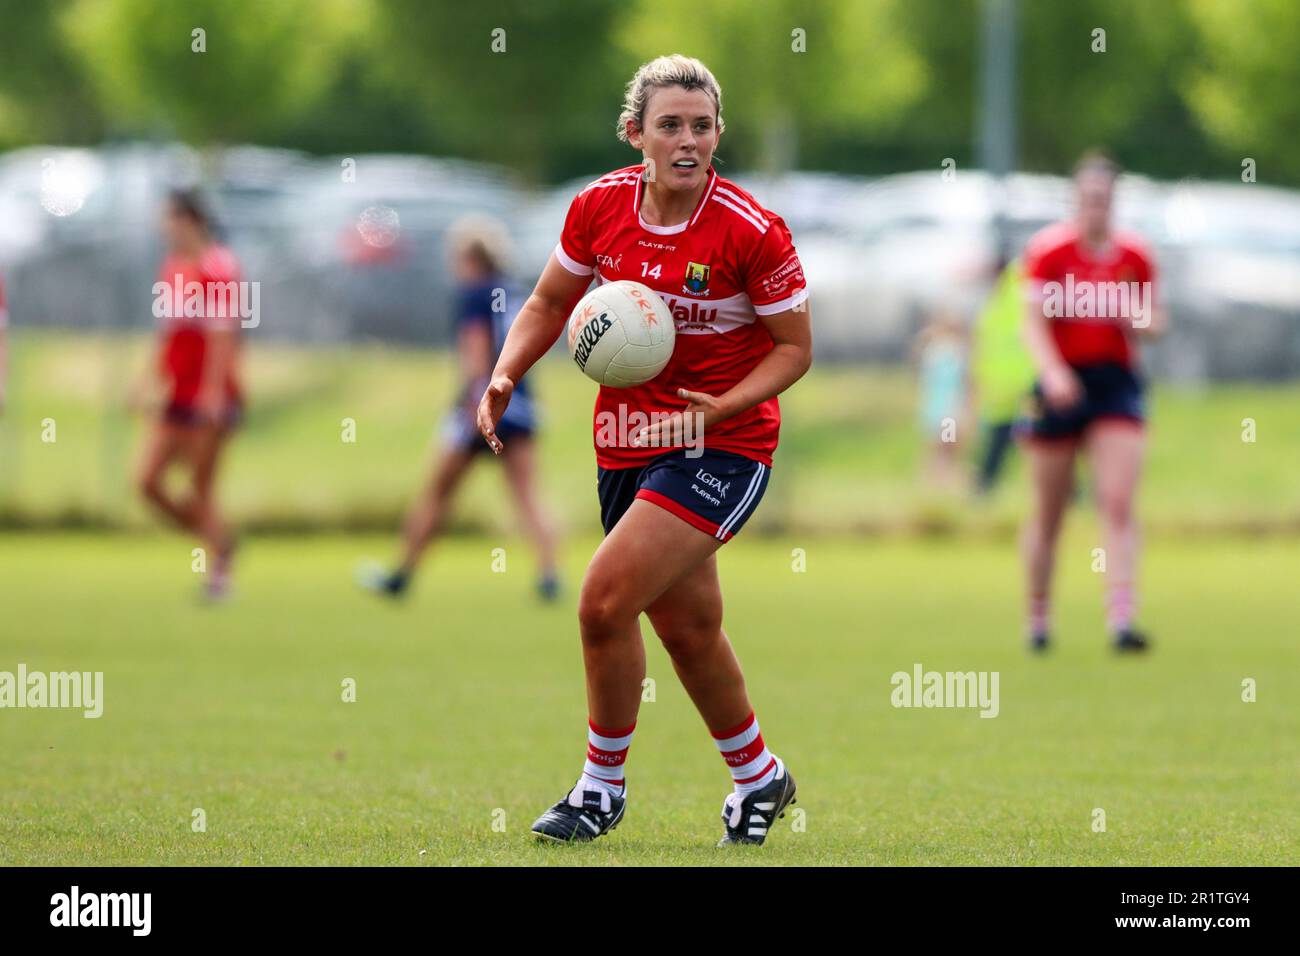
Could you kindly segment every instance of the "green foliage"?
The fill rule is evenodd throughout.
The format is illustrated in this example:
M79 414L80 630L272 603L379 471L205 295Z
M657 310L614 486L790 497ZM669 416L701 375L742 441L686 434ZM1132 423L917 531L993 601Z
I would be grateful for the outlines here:
M579 0L558 4L516 0L494 4L429 3L425 0L393 0L381 6L371 50L390 90L404 102L409 122L426 141L436 141L442 151L506 164L535 179L567 172L561 162L576 150L621 157L612 162L634 162L635 156L614 140L613 130L620 103L625 69L606 38L627 7L602 0Z
M175 135L197 143L250 141L325 152L405 150L504 163L533 181L552 181L625 163L634 155L612 137L624 85L639 63L668 51L699 55L720 76L729 126L720 156L733 169L813 168L872 173L937 166L945 156L968 166L975 132L983 4L978 0L653 0L505 0L492 4L421 0L199 0L184 4L140 0L0 0L0 144L97 142L104 136ZM1300 124L1300 8L1291 0L1255 0L1247 5L1205 0L1034 2L1018 3L1019 140L1024 168L1060 172L1088 145L1108 144L1135 170L1166 177L1236 178L1244 155L1257 159L1263 180L1300 184L1300 165L1290 141ZM207 30L207 53L191 53L191 30ZM1093 49L1096 29L1105 29L1105 53ZM807 52L794 52L796 29Z
M639 6L618 25L616 38L634 66L666 52L696 56L710 67L724 90L724 114L730 127L719 153L739 157L748 164L772 169L781 166L780 157L797 155L783 139L794 138L805 131L819 130L828 135L876 136L898 124L926 89L930 73L900 21L896 0L870 0L849 4L808 4L790 0L734 0L703 4L693 0L664 0Z
M256 140L299 111L319 105L343 50L365 28L371 5L351 0L276 0L272 3L244 4L213 0L197 0L183 4L159 3L154 0L74 0L59 18L69 44L84 64L104 111L118 123L139 129L168 131L196 143Z
M1293 147L1296 131L1300 129L1300 11L1294 0L1256 0L1246 7L1207 0L1191 0L1191 14L1200 36L1205 57L1192 68L1183 90L1199 121L1236 170L1244 157L1254 157L1260 165L1259 175L1264 181L1300 182L1300 156Z

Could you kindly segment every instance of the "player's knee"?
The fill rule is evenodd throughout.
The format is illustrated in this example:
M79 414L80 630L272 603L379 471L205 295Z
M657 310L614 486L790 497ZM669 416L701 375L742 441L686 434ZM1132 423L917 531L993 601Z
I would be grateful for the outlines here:
M650 622L669 656L678 661L691 658L709 648L722 632L723 623L722 614L711 607L699 607L695 610L688 607L675 607L675 609L649 614Z
M163 489L161 476L157 471L146 469L137 473L135 483L137 491L146 501L157 501L163 496Z
M1104 520L1113 526L1128 526L1134 519L1132 497L1127 495L1116 494L1102 496L1097 504Z
M660 640L668 654L675 660L689 660L710 649L719 638L721 631L721 619L711 615L687 617L672 615L667 620L652 618L652 623Z
M618 636L629 621L634 621L640 610L627 607L625 601L612 586L598 581L586 581L583 585L578 604L579 623L584 642L599 642L609 637Z
M1062 526L1063 510L1040 507L1033 515L1032 520L1026 525L1026 535L1031 538L1047 542L1054 541L1058 535Z

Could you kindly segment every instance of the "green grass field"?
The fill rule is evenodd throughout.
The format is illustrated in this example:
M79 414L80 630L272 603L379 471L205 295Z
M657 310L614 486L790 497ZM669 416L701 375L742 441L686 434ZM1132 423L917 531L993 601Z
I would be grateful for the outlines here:
M249 410L247 425L232 445L223 494L241 525L264 530L388 530L428 472L430 440L457 387L447 357L439 352L360 347L314 349L259 343L248 354ZM771 486L749 528L768 533L838 533L848 530L892 534L975 531L1008 537L1019 521L1026 495L1023 470L1015 456L1000 494L980 508L930 491L920 482L922 442L915 423L915 386L908 370L821 364L782 397L783 425ZM124 412L127 382L147 361L148 342L139 338L34 334L13 335L13 370L8 406L0 420L0 527L45 527L83 524L146 528L152 524L128 482L141 430ZM1218 386L1202 391L1157 387L1153 392L1149 458L1140 507L1150 532L1300 531L1299 432L1294 427L1300 384L1281 386ZM543 406L544 428L540 449L545 497L563 528L596 534L591 418L595 386L562 358L551 356L533 372ZM512 511L500 507L501 478L486 467L472 474L454 520L459 531L503 533L512 525ZM356 443L341 441L343 419L356 422ZM1242 442L1242 421L1256 422L1256 442ZM47 418L54 422L57 441L42 441ZM974 453L974 429L961 432Z
M490 535L452 539L435 554L407 604L382 606L349 583L357 558L390 553L390 538L250 538L245 548L237 601L217 609L197 605L188 540L158 536L0 534L0 670L103 670L106 708L98 721L60 710L0 710L0 864L1123 864L1296 864L1300 669L1294 597L1300 557L1290 540L1155 541L1148 554L1143 617L1159 642L1149 659L1114 659L1102 645L1099 579L1088 570L1094 529L1077 514L1061 555L1057 654L1034 660L1021 650L1015 553L999 541L869 540L741 535L720 556L731 633L768 739L800 781L801 832L789 814L764 848L714 849L728 774L647 626L656 699L643 705L629 763L630 803L626 820L610 837L585 847L535 846L526 835L532 819L574 781L583 755L585 709L574 611L576 586L595 539L568 540L566 594L555 607L533 602L531 558L518 540ZM982 720L974 710L893 708L890 675L920 662L926 669L1000 672L1000 714ZM491 571L491 549L506 547L506 573ZM806 549L806 573L792 572L791 549ZM1242 679L1257 681L1258 701L1242 702ZM356 680L357 701L342 702L344 679ZM206 833L191 830L193 809L206 812ZM1093 832L1094 808L1105 810L1106 832Z

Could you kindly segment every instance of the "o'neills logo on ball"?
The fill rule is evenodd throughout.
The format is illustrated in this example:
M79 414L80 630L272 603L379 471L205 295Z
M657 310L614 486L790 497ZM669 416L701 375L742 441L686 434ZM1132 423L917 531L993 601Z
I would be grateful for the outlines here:
M579 368L585 371L585 364L592 350L606 331L611 327L612 323L607 312L602 312L584 326L578 334L574 355L574 359Z

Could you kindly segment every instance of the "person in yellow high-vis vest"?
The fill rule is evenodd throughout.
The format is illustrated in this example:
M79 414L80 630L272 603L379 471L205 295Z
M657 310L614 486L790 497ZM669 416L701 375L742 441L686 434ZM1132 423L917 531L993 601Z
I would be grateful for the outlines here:
M989 492L995 484L1012 443L1012 426L1033 383L1034 370L1021 336L1021 325L1023 314L1023 279L1020 259L1012 259L1002 270L986 303L978 317L974 331L972 372L975 385L975 399L983 436L976 488L981 495Z

